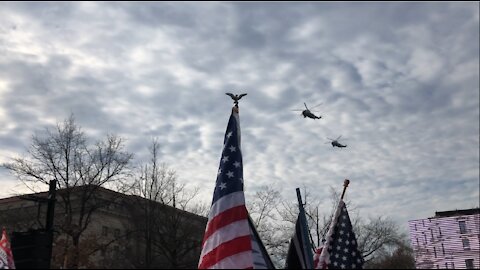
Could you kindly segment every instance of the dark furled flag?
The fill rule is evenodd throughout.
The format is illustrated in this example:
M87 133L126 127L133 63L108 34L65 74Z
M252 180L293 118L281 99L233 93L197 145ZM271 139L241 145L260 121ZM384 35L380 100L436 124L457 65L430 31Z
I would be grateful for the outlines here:
M252 221L249 217L249 222L251 230L252 242L253 261L254 265L254 269L275 269L273 262L272 262L270 257L258 234Z
M313 269L313 263L312 246L309 240L308 225L307 227L305 215L303 211L303 207L300 203L300 212L297 219L295 227L295 232L290 242L285 267L285 269ZM297 190L297 195L298 194L298 188Z
M319 259L317 269L362 269L364 261L361 253L358 251L356 239L345 203L341 199L340 201L326 237L326 241Z
M202 245L202 249L198 266L199 269L245 269L254 267L252 251L252 246L251 229L248 221L249 217L245 204L242 158L240 143L240 132L238 110L235 106L230 117L224 139L224 144L215 186L212 203L208 217L208 220Z

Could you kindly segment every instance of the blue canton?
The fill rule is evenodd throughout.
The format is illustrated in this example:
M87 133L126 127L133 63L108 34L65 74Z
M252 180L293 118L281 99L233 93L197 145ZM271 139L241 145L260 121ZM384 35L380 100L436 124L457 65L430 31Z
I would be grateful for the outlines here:
M342 209L333 233L331 242L328 249L330 256L330 262L328 265L328 269L363 269L363 259L362 254L358 251L356 239L348 213L344 203Z
M216 202L220 198L226 195L234 192L243 191L243 174L242 157L240 147L240 142L238 116L237 117L232 113L230 117L224 139L224 145L220 162L212 204Z

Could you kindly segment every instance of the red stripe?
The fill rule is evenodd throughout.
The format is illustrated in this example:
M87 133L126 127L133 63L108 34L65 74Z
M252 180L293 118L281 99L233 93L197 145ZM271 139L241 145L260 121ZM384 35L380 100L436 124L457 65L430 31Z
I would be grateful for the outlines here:
M220 261L228 257L245 251L252 250L251 244L251 240L250 235L247 236L239 237L221 244L214 249L210 252L204 255L201 263L198 268L201 269L206 269L216 264Z
M233 207L219 214L209 221L208 226L204 236L203 243L218 229L237 221L249 218L248 217L248 213L244 204L239 206Z

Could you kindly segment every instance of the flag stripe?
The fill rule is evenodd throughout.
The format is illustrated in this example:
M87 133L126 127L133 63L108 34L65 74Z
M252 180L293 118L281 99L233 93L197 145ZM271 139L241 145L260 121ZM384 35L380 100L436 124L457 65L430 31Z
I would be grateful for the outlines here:
M243 191L239 191L237 192L231 193L222 197L213 204L212 204L208 218L209 218L209 220L216 216L220 213L230 208L232 208L241 205L245 205L244 196L244 195Z
M209 268L228 257L243 252L248 251L249 263L246 267L252 266L251 255L251 242L250 235L240 237L223 243L215 248L210 252L204 255L200 264L199 268ZM239 261L233 260L237 262Z
M239 205L241 206L234 207L227 210L216 216L211 220L207 223L207 229L204 236L204 240L208 239L215 231L227 225L240 220L247 220L248 214L245 205Z
M242 221L240 222L234 222L218 230L214 233L204 242L203 247L202 251L204 255L208 253L218 246L223 242L232 240L238 237L246 236L250 233L248 226Z
M250 255L248 251L240 253L239 253L224 259L211 267L208 269L254 269L251 265L249 261Z

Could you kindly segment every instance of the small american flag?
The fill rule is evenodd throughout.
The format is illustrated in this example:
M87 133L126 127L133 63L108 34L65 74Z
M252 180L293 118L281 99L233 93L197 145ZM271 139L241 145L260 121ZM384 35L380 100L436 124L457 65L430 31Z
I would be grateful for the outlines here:
M326 237L326 242L321 253L317 267L317 269L325 269L325 267L329 269L362 269L364 261L361 253L358 251L356 239L348 213L344 202L341 199L340 201Z
M15 269L15 266L12 252L9 241L8 240L7 234L5 229L3 229L2 232L2 236L0 240L0 269Z
M238 112L234 106L231 114L224 139L224 144L215 186L212 203L208 217L208 221L202 245L202 249L198 266L199 269L252 269L254 266L252 252L252 248L251 233L248 218L249 218L245 203L245 198L244 194L242 156L240 146L240 132Z

